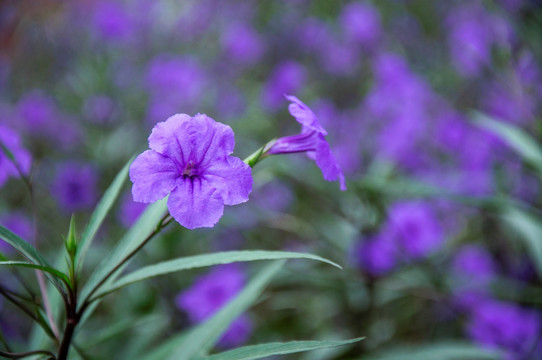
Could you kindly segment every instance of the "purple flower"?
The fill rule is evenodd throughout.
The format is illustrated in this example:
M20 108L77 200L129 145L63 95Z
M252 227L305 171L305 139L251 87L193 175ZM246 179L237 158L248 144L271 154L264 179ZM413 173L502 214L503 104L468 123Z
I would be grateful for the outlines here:
M176 299L177 307L183 310L187 313L189 320L193 323L199 323L210 317L218 311L239 293L242 289L246 281L245 276L238 264L229 264L216 267L211 272L196 279L194 285L189 289L179 294ZM219 342L220 346L227 347L238 346L247 341L253 328L250 319L246 316L242 315L232 323Z
M306 152L308 156L316 162L317 166L321 169L324 179L328 181L333 181L338 180L342 191L346 190L345 180L341 168L335 159L327 142L324 136L327 135L327 131L321 126L316 116L309 107L294 96L285 95L290 102L289 109L290 114L303 126L300 134L280 138L274 142L266 153L272 155L289 153Z
M470 282L474 282L478 285L487 284L495 276L496 270L495 263L490 253L485 248L475 245L465 245L456 254L453 260L453 271L464 280L468 280Z
M491 54L491 46L494 39L493 38L489 16L484 9L474 5L469 4L456 10L449 18L450 29L449 34L449 45L454 64L458 71L465 76L475 76L479 74L484 66L489 63Z
M362 243L358 248L358 257L359 265L367 272L374 276L379 276L384 275L394 269L398 261L398 256L395 244L388 238L379 234L375 235Z
M146 208L148 204L145 204L133 201L133 199L130 193L126 193L122 201L121 206L119 210L118 217L121 223L124 227L128 228L134 224Z
M389 211L387 224L395 239L398 246L408 257L413 259L422 257L433 251L442 244L444 237L441 225L437 218L433 208L424 203L414 202L399 202L392 205Z
M306 70L303 66L296 62L292 61L285 61L276 66L273 70L263 89L263 96L262 100L265 107L271 110L276 110L281 107L284 100L283 95L286 93L294 93L299 91L304 86L307 77Z
M27 241L33 242L34 238L33 233L33 226L30 220L26 216L21 213L17 212L12 212L12 213L5 215L0 218L0 224L8 229L23 239ZM0 239L0 252L8 253L14 249L6 243Z
M169 194L168 207L171 215L183 226L190 229L214 226L223 214L224 205L236 205L247 201L252 188L251 168L237 157L229 156L234 150L234 135L232 129L228 126L217 122L202 113L192 117L186 114L177 114L154 126L148 140L150 149L144 152L137 157L130 167L130 178L133 183L132 193L136 202L153 203Z
M116 41L127 41L132 39L134 35L135 25L124 7L119 2L111 1L102 1L97 3L92 19L93 25L99 36L104 39Z
M86 99L83 106L83 111L85 114L87 119L94 123L101 124L106 124L110 121L115 110L115 105L114 101L110 98L106 96L102 95L96 95Z
M22 98L20 100L17 106L20 116L26 129L31 132L39 133L46 129L56 122L58 115L58 111L54 100L50 97L41 93L41 91L36 90L28 93Z
M535 348L538 344L540 331L542 330L539 315L533 311L522 308L514 304L491 300L486 300L478 304L474 309L468 322L466 330L469 337L474 341L490 349L495 349L504 351L508 360L517 360L531 358L529 355Z
M365 46L370 47L374 47L380 38L382 32L379 13L374 7L367 3L353 2L344 7L340 16L341 24L347 36Z
M59 165L56 175L52 188L52 192L56 198L61 209L67 213L72 213L78 211L82 211L90 209L95 203L98 195L97 190L97 176L94 169L89 165L70 162Z
M30 153L22 147L21 140L17 133L11 130L10 128L0 125L0 188L11 176L16 178L20 176L19 169L25 175L29 174L32 159ZM3 148L4 146L13 156L16 164L14 164L12 159L7 156Z
M227 55L232 59L238 63L246 65L252 65L259 61L263 55L264 49L263 41L261 38L251 26L241 23L232 23L228 28L222 38L222 46Z

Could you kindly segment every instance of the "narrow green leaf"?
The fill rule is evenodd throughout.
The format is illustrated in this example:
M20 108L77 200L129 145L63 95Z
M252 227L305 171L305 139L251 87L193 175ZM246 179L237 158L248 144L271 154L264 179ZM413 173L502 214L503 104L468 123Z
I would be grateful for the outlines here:
M201 360L248 360L259 359L271 356L279 355L283 355L308 351L321 349L341 346L361 341L365 338L359 338L343 341L297 341L282 343L272 343L248 346L243 347L201 358Z
M286 260L277 260L267 266L231 301L211 318L205 322L197 326L184 337L178 344L168 359L175 360L188 360L196 358L205 353L214 345L221 335L236 318L241 314L258 298L265 287L276 273L280 270Z
M69 279L68 279L67 275L56 269L48 266L37 265L37 264L25 262L15 261L0 261L0 266L17 266L22 267L33 268L51 274L64 281L69 284Z
M30 261L37 264L50 267L50 266L42 255L30 244L8 229L0 225L0 238L9 244L17 250Z
M517 127L504 122L495 120L484 114L478 112L474 112L475 123L497 135L502 139L513 149L536 168L542 177L542 149L535 139L534 139L521 129Z
M295 259L311 259L327 263L339 268L342 268L337 264L324 258L314 255L306 253L287 252L277 251L266 251L258 250L256 251L233 251L223 252L180 258L163 262L145 267L131 273L121 278L116 282L109 286L102 289L95 297L101 297L134 283L158 276L179 271L222 264L226 264L236 262L242 262L264 260Z
M542 224L538 219L526 212L513 207L509 207L504 211L503 218L507 222L521 235L521 237L525 242L539 275L542 276Z
M395 347L389 350L385 350L373 355L363 358L366 360L410 360L414 359L419 360L472 360L499 360L503 359L503 354L498 351L483 349L475 345L465 342L445 342L416 346L401 346Z
M80 298L83 299L87 298L91 291L104 279L106 275L114 269L132 250L136 249L155 228L159 221L167 211L167 197L155 203L149 205L139 219L121 239L112 251L109 256L105 257L96 270L91 275L88 281L82 288ZM112 282L118 275L121 269L114 275L106 284ZM87 310L87 314L91 312Z
M90 220L85 229L78 245L75 257L75 268L81 270L82 265L85 254L93 240L95 235L99 229L106 216L117 198L124 183L128 175L129 167L133 160L132 157L117 175L94 210Z

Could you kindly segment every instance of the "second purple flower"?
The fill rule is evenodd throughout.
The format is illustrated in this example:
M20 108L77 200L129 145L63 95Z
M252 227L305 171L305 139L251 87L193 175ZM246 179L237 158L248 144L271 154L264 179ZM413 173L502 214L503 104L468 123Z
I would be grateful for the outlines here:
M247 201L253 182L250 167L237 157L229 156L234 150L234 133L229 126L219 123L201 113L193 117L186 114L177 114L155 125L148 140L150 149L139 155L130 167L130 178L133 183L132 194L136 202L151 203L159 200L169 194L168 207L170 214L183 226L189 229L214 226L223 214L224 205L236 205Z

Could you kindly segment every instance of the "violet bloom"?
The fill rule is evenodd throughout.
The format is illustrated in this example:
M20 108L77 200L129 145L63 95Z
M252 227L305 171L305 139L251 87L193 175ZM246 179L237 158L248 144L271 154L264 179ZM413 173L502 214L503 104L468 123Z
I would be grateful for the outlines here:
M31 132L40 133L55 124L58 117L58 112L56 104L52 98L36 90L37 91L32 91L24 95L18 102L17 106L19 114L26 129Z
M399 248L404 252L406 256L413 259L422 257L435 250L441 245L444 240L444 236L441 225L432 207L427 204L416 202L399 202L392 205L388 214L388 225L390 230L393 234Z
M328 181L333 181L338 180L342 191L346 190L345 179L341 169L334 157L332 153L329 145L325 138L327 132L320 124L318 119L309 107L294 96L285 95L291 103L288 108L290 113L302 126L301 134L278 138L265 153L270 155L302 152L306 152L309 157L314 160L317 166L321 169L324 179Z
M33 233L33 226L30 220L26 216L21 213L17 212L12 212L12 213L5 215L0 218L0 224L20 237L26 241L33 242L34 238ZM10 253L14 249L6 243L0 238L0 252Z
M96 202L98 194L97 191L97 176L95 170L89 165L69 162L60 165L57 170L56 176L52 188L52 192L56 198L61 209L67 213L89 210Z
M135 223L146 208L147 204L137 202L133 201L133 199L130 193L126 193L122 200L121 206L118 213L118 218L123 226L127 228L131 227Z
M466 330L469 337L474 341L485 347L491 349L504 351L507 360L518 360L530 358L540 358L536 356L531 357L533 349L536 353L540 354L540 349L536 350L540 346L539 341L539 336L542 329L540 321L540 316L536 312L522 308L512 303L508 303L492 300L487 301L483 301L476 306L471 315Z
M132 40L134 36L135 25L133 21L122 4L114 1L101 1L97 3L92 19L93 26L100 37L107 40L120 41L120 42Z
M29 173L32 159L30 153L22 147L21 140L18 134L7 127L0 125L0 187L11 177L20 177L20 170L25 176ZM3 149L8 149L13 157L16 164L8 156Z
M251 26L241 23L234 23L229 25L229 26L222 38L222 46L227 55L236 62L245 65L252 65L259 61L263 55L264 49L263 41L262 39Z
M286 93L296 93L304 86L307 77L306 70L303 66L296 62L292 61L285 61L276 66L273 70L263 89L262 100L265 107L271 110L276 110L280 108L284 100L283 95Z
M358 249L358 258L359 264L365 271L374 276L381 276L387 274L396 267L398 260L397 248L393 242L388 238L382 234L379 234L363 242Z
M159 200L169 194L168 207L170 214L183 226L189 229L214 226L222 216L224 205L236 205L247 201L252 188L252 177L250 167L237 157L229 156L234 150L234 135L232 129L228 126L217 122L202 113L192 117L186 114L177 114L157 124L148 139L150 149L139 155L130 167L130 178L133 183L132 193L136 202L151 203Z
M460 73L466 76L475 76L479 74L485 65L489 64L491 55L491 47L494 40L494 35L491 28L492 26L489 16L484 9L475 5L467 5L458 9L452 14L448 20L450 25L449 34L449 45L452 58L455 66Z
M115 110L115 105L114 101L110 98L104 95L96 95L86 99L83 106L83 111L85 115L88 120L94 123L101 124L105 124L109 123Z
M378 10L369 4L358 2L353 2L344 7L340 16L340 21L345 33L349 38L354 40L367 47L374 47L380 39L382 30Z
M177 307L183 310L187 313L189 320L193 323L199 323L210 317L218 311L238 294L242 289L246 281L245 276L238 264L229 264L216 267L208 274L198 277L192 287L179 294L176 299ZM250 319L245 315L240 315L230 326L219 341L219 345L226 347L232 347L241 345L247 341L252 331L252 325Z

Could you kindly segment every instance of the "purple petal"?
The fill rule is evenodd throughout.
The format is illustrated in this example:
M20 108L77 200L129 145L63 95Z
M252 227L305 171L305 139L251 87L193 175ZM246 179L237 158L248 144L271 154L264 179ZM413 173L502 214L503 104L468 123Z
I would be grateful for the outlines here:
M179 176L179 172L174 162L170 159L152 150L147 150L138 156L131 165L129 172L130 178L133 183L132 193L135 202L151 203L163 198L175 188L176 180Z
M198 114L193 117L192 123L194 127L194 131L198 131L197 136L193 135L193 153L195 161L201 165L202 167L218 157L226 156L232 153L234 148L235 143L233 130L228 126L217 122L204 114ZM200 135L205 134L205 136Z
M228 156L222 161L214 161L205 171L202 175L218 189L226 205L236 205L248 201L248 197L252 189L253 182L250 167L240 159L236 157Z
M327 135L327 131L321 126L316 116L309 107L297 98L297 97L289 95L285 95L286 99L292 102L288 107L290 114L296 118L296 120L304 126L309 128L323 135Z
M166 121L157 123L153 129L148 139L149 146L152 150L176 160L180 163L184 163L189 160L183 158L188 156L190 152L189 144L181 141L175 141L175 139L181 139L183 131L182 129L192 118L186 114L175 114L167 119Z
M176 189L172 191L168 200L168 208L172 216L183 226L189 229L193 229L201 227L212 227L218 222L222 215L224 206L222 197L218 191L207 180L197 177L192 178L178 178Z
M341 169L339 165L335 159L327 142L322 135L318 135L320 136L320 140L318 143L316 152L315 157L315 161L318 167L321 169L324 179L328 181L332 181L339 180L341 192L346 190L345 179Z

